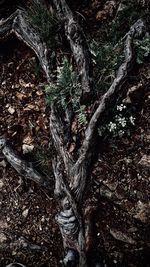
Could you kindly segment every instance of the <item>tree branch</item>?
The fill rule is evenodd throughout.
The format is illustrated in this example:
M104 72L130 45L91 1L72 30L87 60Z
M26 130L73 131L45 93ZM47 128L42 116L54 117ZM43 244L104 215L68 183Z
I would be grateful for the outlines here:
M10 146L6 143L5 139L1 138L0 141L0 149L2 153L10 164L19 174L23 176L27 179L31 180L43 187L49 189L50 189L50 180L48 177L41 174L34 168L32 163L24 160L19 157Z
M52 137L54 144L55 147L59 155L61 155L61 157L63 160L65 167L65 169L68 175L69 175L71 169L73 165L73 159L71 155L68 152L65 147L64 140L65 140L64 131L64 127L60 117L58 117L58 112L56 108L52 103L51 107L50 122L50 129Z
M51 65L50 52L47 48L46 44L41 40L41 38L38 33L30 23L26 13L27 12L17 9L11 16L5 20L1 20L0 23L0 39L2 39L6 38L13 33L22 41L34 51L38 58L47 78L47 81L50 82L52 78L51 75L51 70L52 66Z
M75 19L71 10L67 4L65 0L53 0L54 3L58 11L59 16L64 19L65 17L65 33L68 40L78 69L81 78L82 90L81 100L85 102L87 100L88 100L91 95L92 85L92 65L91 58L88 46L84 35L80 27Z
M126 37L125 48L125 59L124 63L120 66L118 70L117 75L112 84L108 90L102 97L99 105L92 117L89 123L85 133L85 138L83 142L82 146L80 150L80 155L77 161L72 170L72 173L75 173L74 178L73 180L72 178L73 183L71 186L74 190L78 192L78 198L81 198L85 187L86 181L85 182L86 176L87 175L79 175L79 172L82 173L87 161L91 157L91 153L90 148L91 148L97 123L100 117L108 108L108 102L110 106L110 104L113 98L113 96L121 90L123 82L127 77L129 71L133 66L133 64L134 58L132 49L133 39L136 38L140 37L143 32L144 28L144 25L142 20L138 20L130 29Z

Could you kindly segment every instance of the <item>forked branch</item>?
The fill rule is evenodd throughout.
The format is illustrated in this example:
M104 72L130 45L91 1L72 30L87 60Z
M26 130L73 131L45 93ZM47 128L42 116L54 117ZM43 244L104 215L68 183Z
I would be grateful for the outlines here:
M65 33L68 40L70 44L71 50L73 54L81 79L82 89L81 101L91 100L90 99L90 97L93 92L92 91L92 65L91 58L87 42L85 37L79 25L75 19L73 14L71 10L65 0L53 0L54 3L58 12L59 16L64 19L65 17Z
M101 115L108 110L111 105L114 98L113 97L118 94L122 88L123 83L127 77L127 76L129 72L133 66L134 61L133 42L134 38L138 38L142 35L145 28L142 20L138 20L134 25L132 25L126 37L125 46L125 60L121 66L119 68L116 77L107 92L103 95L99 104L99 105L91 118L91 119L85 132L85 138L83 142L82 146L80 150L80 155L75 165L74 165L72 173L75 173L74 179L71 180L73 181L72 188L76 191L78 191L78 198L82 198L84 187L82 184L86 185L86 181L83 180L86 179L86 175L82 176L80 175L76 175L76 173L79 173L79 169L82 170L86 164L87 161L89 161L89 157L91 154L91 147L93 144L93 140L97 124L99 120Z

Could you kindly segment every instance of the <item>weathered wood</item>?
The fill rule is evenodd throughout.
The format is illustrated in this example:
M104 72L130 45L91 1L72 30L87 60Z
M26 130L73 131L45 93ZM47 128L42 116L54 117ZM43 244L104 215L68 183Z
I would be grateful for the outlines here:
M98 107L91 118L87 128L85 132L85 138L81 147L79 155L80 155L77 161L72 170L73 180L72 178L73 183L71 186L74 190L78 192L78 199L82 198L82 197L85 187L87 175L86 170L87 162L89 163L91 155L91 147L93 144L93 140L95 132L96 126L99 120L101 115L105 113L112 104L113 96L117 94L122 88L122 85L133 65L134 58L132 48L133 50L133 39L139 37L143 33L144 27L142 20L138 20L130 29L126 37L125 46L125 60L121 66L119 68L116 77L108 90L102 97L98 106Z
M48 177L41 174L35 169L32 163L22 159L7 143L4 138L0 138L0 149L2 153L13 168L21 175L27 179L31 180L43 187L43 188L50 189L50 180Z
M34 27L29 21L27 14L24 10L19 10L18 8L11 16L4 20L0 20L0 40L2 39L6 39L9 35L14 34L22 41L34 51L38 58L40 62L41 66L46 74L47 80L49 83L51 80L51 70L52 68L51 63L50 52L48 48L39 35L37 31Z
M68 40L70 44L70 47L74 57L81 79L82 88L81 97L81 101L87 103L87 99L88 101L90 100L90 96L93 94L92 89L93 78L92 75L92 63L90 54L87 42L83 32L80 27L71 10L65 0L53 0L53 2L61 19L64 19L65 23L65 33Z

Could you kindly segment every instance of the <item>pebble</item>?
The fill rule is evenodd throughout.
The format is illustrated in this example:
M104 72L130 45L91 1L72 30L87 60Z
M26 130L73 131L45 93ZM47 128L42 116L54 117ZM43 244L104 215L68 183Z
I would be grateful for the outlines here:
M7 239L6 235L4 233L0 233L0 243L2 243L6 241Z
M15 113L15 109L14 108L10 106L8 109L8 112L12 115Z
M28 208L26 209L22 212L22 216L25 218L28 216L29 210Z

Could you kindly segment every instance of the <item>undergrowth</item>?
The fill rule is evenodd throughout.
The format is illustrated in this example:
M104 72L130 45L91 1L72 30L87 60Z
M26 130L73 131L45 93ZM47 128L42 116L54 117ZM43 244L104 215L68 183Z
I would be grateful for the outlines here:
M109 88L113 81L116 75L116 72L124 59L124 40L122 39L130 29L131 25L132 25L136 22L139 17L147 21L150 21L150 16L148 13L148 8L144 7L142 8L138 2L133 0L121 0L114 19L106 25L106 24L101 27L102 35L100 36L100 40L96 40L90 42L90 46L91 52L93 58L94 70L94 79L95 89L98 94L104 93ZM139 64L143 63L145 59L150 53L150 40L149 35L145 35L142 40L135 41L134 46L135 44L136 50L136 62Z
M44 4L39 1L35 0L33 0L31 3L30 7L28 9L28 17L31 23L35 27L43 41L47 44L48 47L54 49L55 51L57 47L59 42L58 43L59 40L58 31L60 23L57 18L55 13L53 11L53 13L49 10L47 8Z
M99 44L95 41L94 40L91 44L91 52L93 59L94 68L94 72L95 90L98 92L105 92L109 87L112 83L115 77L116 72L123 61L124 57L123 49L123 45L121 42L115 49L111 43L105 43Z
M65 109L69 103L73 103L72 104L74 111L78 109L79 107L79 103L80 91L81 85L79 81L79 77L76 72L73 68L72 64L70 64L67 58L64 58L62 63L61 66L57 67L57 82L46 86L45 88L46 94L46 102L49 106L52 102L59 104Z

